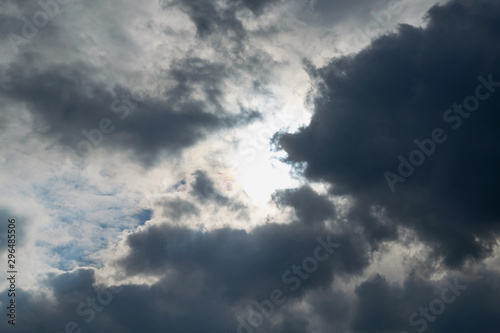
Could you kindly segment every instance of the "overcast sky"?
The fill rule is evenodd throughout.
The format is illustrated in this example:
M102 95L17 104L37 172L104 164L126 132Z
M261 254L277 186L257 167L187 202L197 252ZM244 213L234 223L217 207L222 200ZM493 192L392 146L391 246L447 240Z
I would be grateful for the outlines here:
M0 2L0 252L0 331L26 333L137 332L284 333L500 333L500 64L500 2L493 0L389 0L157 0L144 2L127 0L4 0ZM9 314L8 219L16 219L16 321L8 324Z

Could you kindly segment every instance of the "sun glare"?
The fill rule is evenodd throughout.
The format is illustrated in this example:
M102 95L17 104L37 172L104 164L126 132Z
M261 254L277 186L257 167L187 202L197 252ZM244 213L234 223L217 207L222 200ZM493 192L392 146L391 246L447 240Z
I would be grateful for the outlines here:
M238 161L240 166L237 178L246 193L251 199L257 203L264 204L270 200L272 195L276 190L280 189L296 187L299 182L291 177L290 172L290 166L278 160L274 154L268 150L259 150L255 149L254 158L249 161L245 159Z

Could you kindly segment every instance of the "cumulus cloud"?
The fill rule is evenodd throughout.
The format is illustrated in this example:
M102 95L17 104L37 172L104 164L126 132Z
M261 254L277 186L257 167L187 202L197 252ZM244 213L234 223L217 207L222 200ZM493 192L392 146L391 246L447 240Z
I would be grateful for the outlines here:
M14 102L24 102L33 114L37 122L36 129L40 134L54 138L73 149L80 157L84 157L103 141L106 146L110 140L113 147L133 151L138 158L146 163L153 163L161 150L174 154L204 138L209 132L224 128L243 125L259 118L258 112L242 110L241 115L232 115L223 111L216 114L209 111L202 100L191 98L190 90L196 87L187 85L194 80L208 90L209 99L207 103L212 103L220 107L217 100L220 93L218 85L224 73L199 59L190 59L172 70L173 76L179 82L173 90L166 93L168 97L163 100L153 100L141 101L142 97L134 96L132 92L125 88L116 87L113 91L109 91L101 84L94 81L77 68L65 66L39 70L30 62L12 65L4 71L2 86L3 96ZM104 140L103 135L113 133L109 140ZM109 120L103 128L102 123L103 119ZM86 141L85 146L80 143Z
M402 24L397 32L380 38L358 54L334 59L323 69L308 65L312 79L317 83L314 92L314 114L309 125L296 133L277 135L276 140L287 153L289 163L306 162L305 177L314 180L325 180L331 184L331 193L352 196L354 203L352 211L368 234L380 241L394 238L393 227L398 226L414 229L420 236L422 241L432 246L434 256L455 267L469 259L478 260L489 256L498 234L499 211L494 201L498 179L497 124L499 101L497 93L500 75L495 65L500 55L497 42L499 37L496 18L499 8L495 2L454 1L445 5L433 7L428 13L428 25L425 29ZM430 143L437 128L440 142ZM415 159L418 166L399 166ZM478 89L488 98L476 99ZM372 211L379 211L377 218L370 218ZM462 111L455 109L454 105L462 105ZM412 157L413 150L423 151Z
M495 316L500 292L497 194L500 140L498 135L500 32L500 5L493 1L452 0L446 3L397 1L172 0L144 3L109 1L59 3L57 12L13 49L9 37L0 41L3 50L0 62L0 180L7 190L0 193L0 219L18 219L19 277L16 287L17 329L21 332L137 332L141 331L208 332L499 332L500 323ZM45 5L28 1L8 2L0 11L0 32L23 34ZM357 37L347 30L363 31L376 25L375 33L362 37L365 49L349 48L342 43ZM9 279L0 283L0 305L4 309L10 304ZM0 229L0 255L6 256L6 237ZM11 328L5 319L0 321L0 330ZM68 158L78 162L80 154L85 162L67 165ZM423 21L419 15L429 8Z

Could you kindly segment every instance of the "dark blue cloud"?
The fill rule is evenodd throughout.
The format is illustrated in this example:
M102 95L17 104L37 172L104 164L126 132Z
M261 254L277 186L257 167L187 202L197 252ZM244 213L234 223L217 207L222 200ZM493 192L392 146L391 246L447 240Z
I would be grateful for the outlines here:
M496 1L452 1L445 5L433 7L428 14L427 28L402 25L397 32L378 39L358 54L334 59L322 69L307 64L312 80L316 83L313 117L310 124L297 133L276 135L276 141L288 154L288 161L292 163L306 163L305 175L308 179L329 181L332 193L351 196L355 205L351 210L351 220L363 227L374 243L395 239L397 226L406 227L416 231L422 241L429 245L435 258L455 267L467 260L479 260L489 256L500 232L500 210L497 201L500 182L500 128L500 82L500 32L498 21L500 6Z

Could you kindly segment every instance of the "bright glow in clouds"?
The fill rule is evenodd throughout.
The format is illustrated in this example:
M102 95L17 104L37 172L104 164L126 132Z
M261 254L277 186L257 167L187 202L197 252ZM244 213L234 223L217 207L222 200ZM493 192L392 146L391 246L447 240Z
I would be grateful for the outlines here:
M255 203L262 204L267 203L270 199L272 193L279 189L290 188L298 186L300 182L290 176L290 166L280 162L270 151L258 151L255 158L252 162L248 163L241 161L241 167L238 178L242 185L244 190Z
M291 177L291 166L282 162L279 159L285 157L284 152L275 152L271 151L271 140L275 133L285 128L289 131L293 131L310 122L310 113L304 108L302 103L298 100L299 92L295 95L283 97L283 100L289 100L285 110L277 110L275 116L270 115L263 121L249 127L243 134L237 149L236 164L236 174L237 181L241 183L244 190L248 196L258 204L263 204L269 201L272 193L279 189L292 188L299 185L300 181ZM303 91L302 98L307 90L307 80L301 81L297 85L296 81L294 85L284 82L283 85L293 91Z

